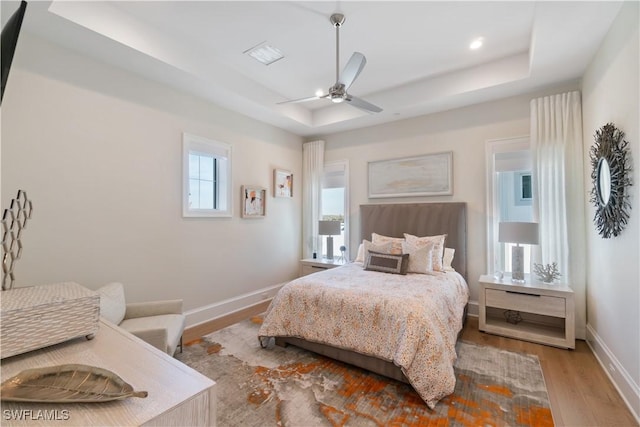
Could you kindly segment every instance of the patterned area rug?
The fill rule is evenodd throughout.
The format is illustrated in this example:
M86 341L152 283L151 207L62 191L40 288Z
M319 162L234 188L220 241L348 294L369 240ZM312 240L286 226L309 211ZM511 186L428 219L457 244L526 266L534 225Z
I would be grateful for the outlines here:
M260 348L257 335L261 317L256 317L206 336L185 346L183 353L176 355L178 359L217 382L217 422L219 426L477 426L553 426L548 397L538 357L458 341L455 369L457 381L454 393L440 401L434 410L430 410L410 386L315 354L292 346L285 348L270 345L268 349Z

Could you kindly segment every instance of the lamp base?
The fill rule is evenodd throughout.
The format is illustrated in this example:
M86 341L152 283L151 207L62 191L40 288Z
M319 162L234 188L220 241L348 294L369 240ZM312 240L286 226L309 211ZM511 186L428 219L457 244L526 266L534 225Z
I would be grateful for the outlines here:
M333 254L333 237L331 236L327 236L326 239L326 259L333 260L334 255Z
M512 247L512 270L511 281L515 283L525 283L524 268L524 247L517 245Z

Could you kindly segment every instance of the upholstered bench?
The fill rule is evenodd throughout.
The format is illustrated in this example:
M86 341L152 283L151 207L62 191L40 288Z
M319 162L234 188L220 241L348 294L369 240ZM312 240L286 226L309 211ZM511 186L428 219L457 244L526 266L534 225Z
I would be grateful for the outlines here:
M126 304L123 284L114 282L101 287L97 291L100 295L100 312L102 317L108 321L117 325L123 329L170 355L174 354L178 346L183 347L181 342L185 324L185 317L182 311L183 300L174 300L156 301Z

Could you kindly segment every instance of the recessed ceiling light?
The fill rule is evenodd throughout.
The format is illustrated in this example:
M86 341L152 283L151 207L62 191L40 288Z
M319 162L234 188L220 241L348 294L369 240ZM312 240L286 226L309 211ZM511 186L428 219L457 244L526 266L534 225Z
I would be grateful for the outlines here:
M476 50L480 48L483 44L484 39L483 37L479 37L475 39L470 43L469 48L472 50Z
M265 41L255 46L244 51L243 53L247 54L256 60L266 65L269 65L285 57L279 49L269 45Z

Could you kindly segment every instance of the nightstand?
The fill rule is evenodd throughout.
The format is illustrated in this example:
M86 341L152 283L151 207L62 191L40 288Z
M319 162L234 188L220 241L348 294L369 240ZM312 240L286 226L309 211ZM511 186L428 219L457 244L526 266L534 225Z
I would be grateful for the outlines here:
M558 347L575 349L575 327L574 294L572 289L563 284L547 284L528 281L524 283L512 283L509 277L500 280L488 275L482 275L479 280L479 329L484 332Z
M331 260L319 258L317 259L307 258L309 259L302 259L300 262L300 276L303 276L317 272L337 267L345 264L345 261L339 261L336 259Z

